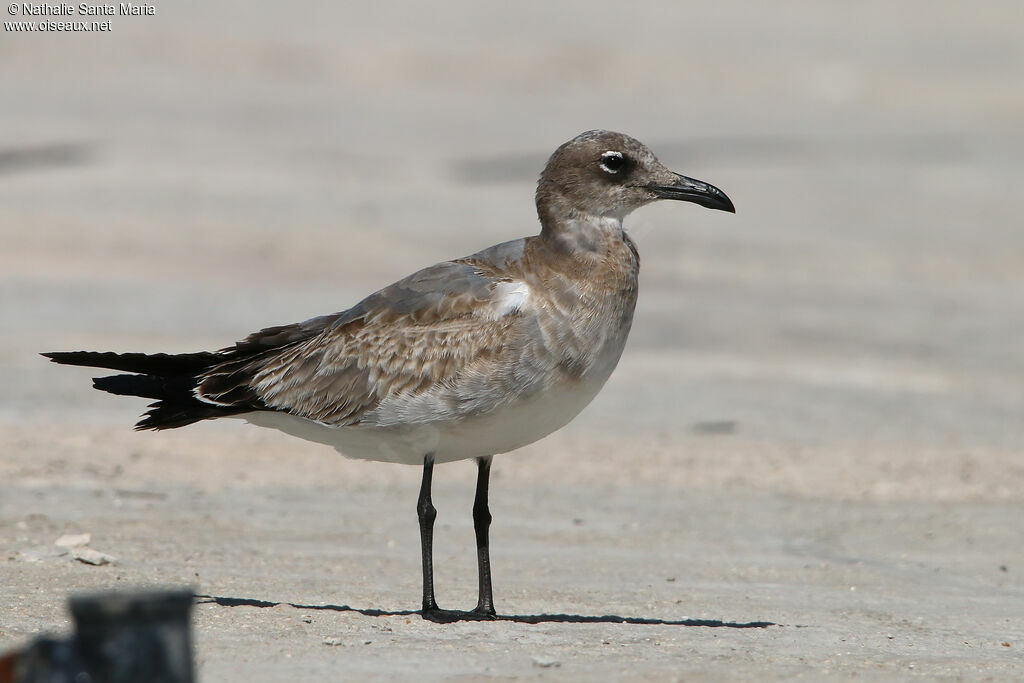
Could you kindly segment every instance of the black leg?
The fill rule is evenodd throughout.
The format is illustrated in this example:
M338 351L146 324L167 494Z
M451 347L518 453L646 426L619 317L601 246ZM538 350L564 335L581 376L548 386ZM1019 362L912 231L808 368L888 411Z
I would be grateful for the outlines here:
M493 602L489 553L489 527L492 519L489 511L488 500L489 474L492 460L491 456L477 458L478 474L473 511L473 515L477 546L479 586L479 596L478 603L473 612L483 616L492 616L496 614Z
M431 487L434 458L433 454L427 454L424 459L423 473L417 506L421 540L423 580L422 607L424 617L439 611L434 594L432 558L432 545L433 527L436 516L436 511L431 501Z

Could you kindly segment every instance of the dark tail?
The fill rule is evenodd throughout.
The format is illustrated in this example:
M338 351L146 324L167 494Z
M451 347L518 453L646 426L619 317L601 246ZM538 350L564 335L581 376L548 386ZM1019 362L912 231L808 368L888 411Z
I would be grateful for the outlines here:
M149 398L156 401L134 427L139 430L150 429L158 430L180 427L202 420L238 414L255 410L259 406L222 406L200 401L194 392L202 373L225 361L225 357L219 353L205 352L182 354L159 354L96 352L54 352L40 354L56 363L109 369L134 373L94 378L94 388L113 394Z

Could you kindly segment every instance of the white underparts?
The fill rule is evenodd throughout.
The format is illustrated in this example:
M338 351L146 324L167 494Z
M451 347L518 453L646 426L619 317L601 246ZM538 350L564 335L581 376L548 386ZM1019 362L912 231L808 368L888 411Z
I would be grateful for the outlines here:
M604 382L603 377L596 381L554 387L550 390L485 414L457 419L440 419L432 422L384 427L362 426L331 427L281 412L259 411L237 416L252 424L275 429L294 436L333 447L345 456L376 461L420 465L426 453L432 453L438 463L508 452L529 444L557 430L572 420L597 394Z

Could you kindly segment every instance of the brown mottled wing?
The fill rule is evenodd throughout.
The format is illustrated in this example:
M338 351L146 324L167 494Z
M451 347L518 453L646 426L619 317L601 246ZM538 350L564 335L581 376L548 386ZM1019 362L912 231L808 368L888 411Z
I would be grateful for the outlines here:
M377 292L345 312L279 328L267 328L236 344L235 351L256 353L217 365L204 375L196 393L200 399L220 405L247 405L285 412L335 426L355 424L386 397L399 392L417 392L450 380L466 367L497 354L504 343L503 332L510 320L479 315L480 307L487 308L496 284L506 278L484 275L477 266L461 262L444 262L420 271Z

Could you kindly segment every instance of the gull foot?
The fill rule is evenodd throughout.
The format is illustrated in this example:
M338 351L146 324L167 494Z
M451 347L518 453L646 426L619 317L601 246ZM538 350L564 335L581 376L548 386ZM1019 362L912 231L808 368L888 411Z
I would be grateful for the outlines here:
M491 612L479 611L475 609L471 611L453 610L448 610L439 608L423 609L420 614L424 620L430 621L436 623L453 623L463 621L492 621L497 619L496 613Z

